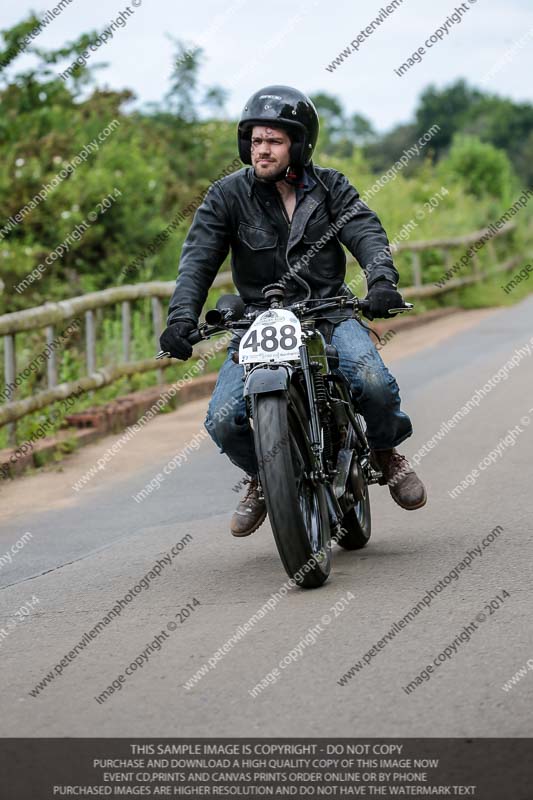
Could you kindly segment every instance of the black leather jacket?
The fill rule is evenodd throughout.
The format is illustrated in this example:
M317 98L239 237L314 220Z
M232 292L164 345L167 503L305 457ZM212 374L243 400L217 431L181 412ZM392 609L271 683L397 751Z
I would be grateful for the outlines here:
M365 272L369 289L380 276L397 283L399 276L391 259L387 236L377 215L362 202L357 191L343 174L335 170L311 165L307 171L313 185L300 195L290 224L276 185L258 182L252 167L244 168L214 183L196 213L182 249L178 278L169 308L168 324L179 319L188 319L197 323L211 285L230 248L233 281L248 310L267 307L261 291L266 284L279 280L289 273L289 263L311 287L312 297L326 298L341 294L353 295L345 284L346 258L341 243L353 254ZM293 302L305 296L305 290L293 277L286 281L286 302ZM321 240L331 229L332 222L339 225L338 231L327 241ZM307 254L310 262L302 265L298 260ZM348 221L341 219L347 213Z

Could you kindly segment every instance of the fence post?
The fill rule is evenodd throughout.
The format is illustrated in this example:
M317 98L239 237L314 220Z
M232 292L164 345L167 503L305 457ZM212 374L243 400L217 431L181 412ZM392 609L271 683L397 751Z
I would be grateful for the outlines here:
M444 255L445 269L448 274L449 269L450 270L451 270L453 259L452 250L449 248L445 248L444 251Z
M15 334L8 334L4 336L4 358L5 366L4 370L6 389L6 401L9 402L14 396L16 389L15 385L16 375L16 359L15 338ZM7 424L8 436L8 442L10 446L16 446L16 422L11 422Z
M96 371L96 341L95 334L94 313L92 309L85 312L86 336L86 352L87 374L90 375Z
M471 258L471 263L473 275L476 279L476 282L479 282L483 276L482 277L478 253L474 252Z
M47 361L47 380L48 388L54 388L57 384L57 366L56 353L54 348L52 348ZM52 345L54 341L54 325L46 326L46 339L47 345Z
M497 271L498 263L498 259L497 255L494 241L492 239L487 242L487 251L489 255L490 263L487 270L487 274L495 274Z
M152 305L152 313L156 352L160 350L159 338L163 329L162 306L160 298L156 297L151 297ZM157 369L157 383L161 385L164 381L164 373L162 369Z
M128 362L130 360L131 352L131 305L130 301L123 301L122 306L122 342L123 358L124 362Z
M412 267L413 281L413 285L418 288L422 285L421 262L420 253L417 251L412 251Z

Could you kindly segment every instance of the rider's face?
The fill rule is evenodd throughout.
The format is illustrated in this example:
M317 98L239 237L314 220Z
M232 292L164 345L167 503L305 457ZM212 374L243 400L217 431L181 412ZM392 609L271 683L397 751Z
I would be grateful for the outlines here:
M261 178L270 178L289 166L290 160L289 154L291 143L290 138L286 132L278 128L255 126L252 131L251 147L252 162L256 175Z

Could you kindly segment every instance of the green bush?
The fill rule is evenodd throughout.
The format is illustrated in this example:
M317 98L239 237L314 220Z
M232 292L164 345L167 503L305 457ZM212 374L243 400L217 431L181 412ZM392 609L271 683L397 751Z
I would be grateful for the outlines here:
M177 214L184 211L236 158L236 123L222 118L198 119L201 100L197 74L200 62L194 57L175 70L166 103L131 111L132 92L94 88L91 67L65 83L56 76L82 49L88 33L55 52L28 48L37 65L25 72L15 73L11 64L0 73L0 315L124 283L175 279L181 248L194 213L190 211L160 247L151 245ZM481 101L483 96L460 85L443 94L433 89L421 97L425 111L413 122L379 138L361 115L347 116L338 102L324 94L315 97L321 108L323 124L314 163L342 171L363 196L371 190L368 205L378 213L390 239L405 247L394 256L404 288L412 283L412 256L405 248L412 241L459 236L483 227L506 210L519 193L519 184L505 152L473 135L455 137L446 156L452 135L463 122L473 99L490 121L491 141L508 149L508 118L513 116L513 138L523 137L522 164L532 150L530 108ZM122 354L120 308L108 308L96 315L98 367L118 361ZM114 120L120 122L94 152L8 232L5 224ZM119 193L113 202L45 273L20 293L13 288L39 265L116 189ZM132 305L131 360L149 358L156 350L149 299ZM442 123L443 137L433 140L402 171L374 192L373 185L437 118ZM58 381L72 381L85 373L84 325L58 356ZM136 376L78 398L72 412L156 383L156 373ZM417 311L447 304L472 304L481 296L499 301L497 291L456 292L417 302ZM44 347L44 331L17 335L17 368L20 372ZM525 252L530 245L521 220L530 214L526 209L516 218L520 228L506 244L494 243L498 258ZM420 254L423 282L437 281L446 267L441 250L435 249ZM23 36L37 23L32 15L3 34L5 52L14 53ZM23 384L16 396L26 397L46 387L46 364ZM20 441L29 437L46 415L41 413L23 419L18 427ZM346 276L360 295L366 290L360 267L351 262ZM168 380L177 380L189 367L177 364L165 372ZM212 308L223 289L209 292L206 308ZM125 279L121 271L137 258L138 266ZM223 92L207 91L211 101L223 102ZM482 268L490 263L488 247L479 257ZM222 354L209 362L208 371L221 365ZM5 428L0 429L0 446L6 442ZM470 134L479 132L471 120ZM441 159L435 165L435 147Z
M474 136L458 135L454 139L448 157L441 163L441 174L448 175L455 184L462 186L465 191L477 198L488 196L505 201L510 200L513 189L516 185L516 179L513 174L512 167L506 153Z

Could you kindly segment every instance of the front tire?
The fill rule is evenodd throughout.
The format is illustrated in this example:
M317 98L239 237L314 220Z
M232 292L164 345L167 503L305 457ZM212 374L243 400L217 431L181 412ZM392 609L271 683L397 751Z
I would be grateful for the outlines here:
M330 525L325 488L323 484L311 480L309 475L313 463L309 435L308 417L303 403L294 387L290 387L289 391L255 395L253 421L255 447L261 483L265 498L268 514L279 554L287 574L299 585L306 588L320 587L328 578L331 567Z

